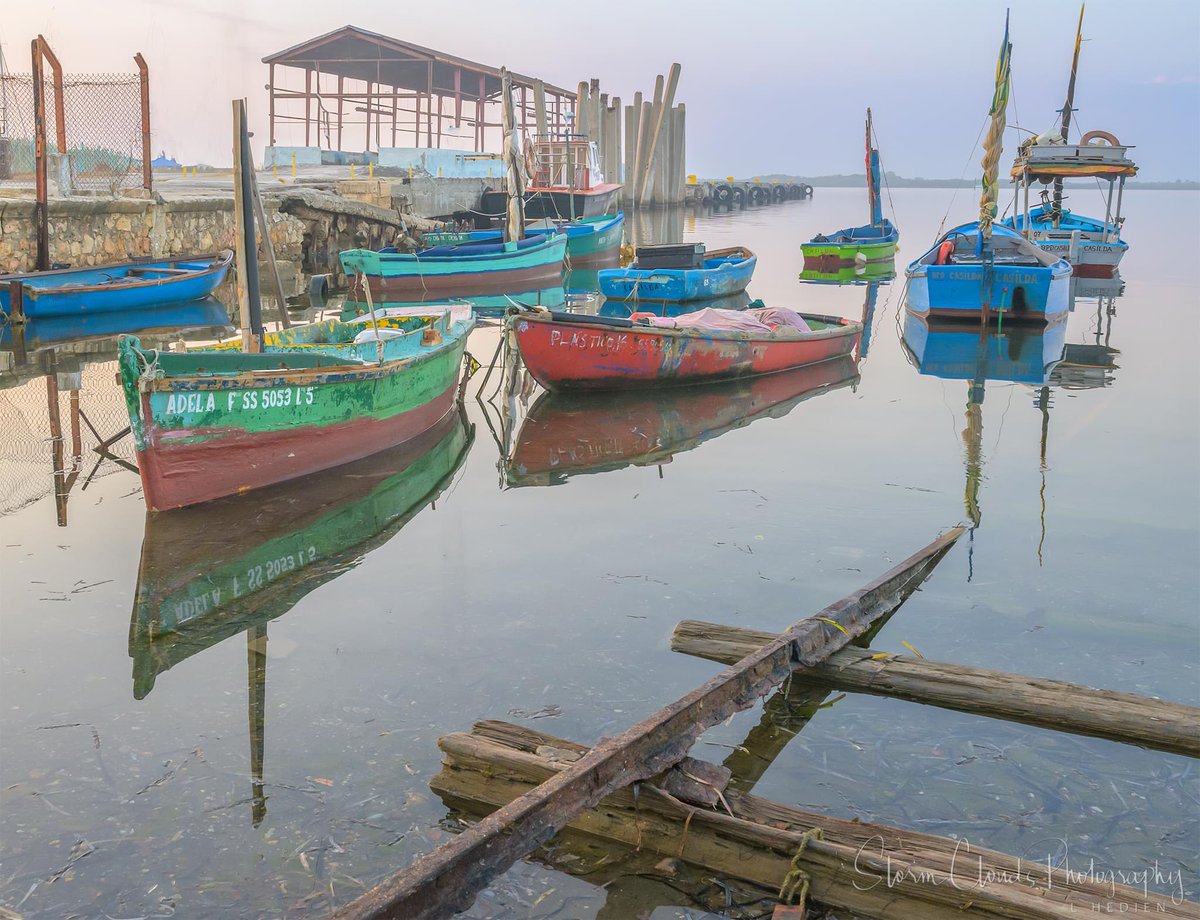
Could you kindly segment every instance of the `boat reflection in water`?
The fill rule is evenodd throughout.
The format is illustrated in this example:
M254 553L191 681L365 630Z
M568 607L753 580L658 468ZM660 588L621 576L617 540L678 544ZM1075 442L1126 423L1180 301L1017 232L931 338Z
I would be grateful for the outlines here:
M1090 343L1068 343L1062 360L1053 372L1051 382L1069 389L1088 389L1112 385L1120 351L1110 345L1113 318L1116 314L1116 301L1124 292L1125 284L1119 273L1110 278L1094 278L1074 275L1071 280L1071 311L1081 314L1087 312L1094 316L1090 322L1093 339Z
M393 449L332 470L268 488L250 495L223 499L193 508L148 515L129 634L129 653L133 661L133 694L140 701L152 691L158 676L175 665L243 631L247 633L249 713L254 824L264 817L263 758L267 623L289 611L311 591L351 569L367 553L387 542L422 509L435 502L464 461L475 432L457 409L428 431Z
M962 438L965 451L966 480L963 505L972 524L968 554L968 581L973 575L974 530L981 525L980 487L984 478L983 440L983 406L987 381L1015 382L1037 387L1034 405L1042 414L1040 449L1041 495L1041 534L1038 546L1039 564L1045 537L1045 475L1048 468L1046 458L1049 427L1049 411L1052 405L1051 378L1064 356L1067 322L1030 327L1014 324L1002 330L992 326L923 318L906 309L903 333L903 343L908 357L921 374L949 380L969 380Z
M530 410L505 461L505 482L509 487L557 485L574 475L669 463L674 456L759 419L784 417L803 401L822 393L858 382L857 362L848 356L789 371L724 383L597 396L593 394L544 393Z

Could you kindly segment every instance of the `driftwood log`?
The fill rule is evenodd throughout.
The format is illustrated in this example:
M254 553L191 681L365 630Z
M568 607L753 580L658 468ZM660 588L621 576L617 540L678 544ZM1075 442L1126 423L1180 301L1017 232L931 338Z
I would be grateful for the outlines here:
M806 831L819 827L824 838L809 840L796 862L811 878L811 897L823 904L882 920L958 920L962 918L1000 918L1024 920L1132 913L1178 918L1200 918L1200 905L1108 882L1088 874L1049 870L1046 861L1032 863L970 843L878 824L844 820L784 806L727 788L717 808L682 800L647 782L636 790L620 790L572 821L570 828L699 866L776 892L790 868ZM498 808L565 769L588 752L587 747L508 723L482 722L472 732L447 735L438 742L445 754L442 771L431 782L431 787L454 807Z
M695 689L614 738L603 739L586 754L455 838L360 896L336 913L341 920L376 918L427 918L448 916L469 906L477 893L491 879L550 838L582 812L617 790L651 777L679 762L702 733L739 711L747 709L797 671L811 667L858 638L892 613L929 575L965 529L957 526L873 581L806 620L801 620L774 640Z
M1200 709L1132 694L1095 689L1077 684L895 655L881 655L868 649L846 647L796 678L808 685L885 696L1077 734L1125 742L1171 753L1200 757ZM671 642L673 650L723 663L736 662L755 649L775 639L776 634L685 619L676 626Z

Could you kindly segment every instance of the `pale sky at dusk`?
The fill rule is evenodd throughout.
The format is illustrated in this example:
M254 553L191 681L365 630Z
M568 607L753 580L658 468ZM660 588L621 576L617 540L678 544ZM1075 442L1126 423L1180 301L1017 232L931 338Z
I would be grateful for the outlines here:
M465 0L431 5L363 0L359 3L171 0L52 0L39 4L7 3L0 25L0 40L11 72L29 71L29 41L42 32L69 72L133 70L132 54L144 53L152 73L153 146L184 162L229 163L229 99L248 96L256 147L266 139L266 55L348 23L573 88L579 80L598 76L602 90L630 101L635 91L652 92L655 75L677 60L683 68L677 99L688 108L688 170L704 176L785 173L805 175L862 171L862 110L871 105L886 167L906 176L949 177L975 173L974 139L986 114L1006 5L1012 9L1013 94L1008 123L1039 131L1051 126L1062 103L1079 7L1074 0L827 2L654 2L626 0L580 4L501 4ZM1076 103L1079 128L1108 130L1132 145L1144 179L1200 178L1200 3L1195 0L1088 0Z

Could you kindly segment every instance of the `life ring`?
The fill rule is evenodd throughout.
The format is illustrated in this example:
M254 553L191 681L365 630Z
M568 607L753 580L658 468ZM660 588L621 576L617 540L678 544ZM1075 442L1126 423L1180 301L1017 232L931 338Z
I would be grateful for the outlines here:
M1094 140L1103 140L1110 146L1116 147L1121 145L1117 138L1111 133L1104 131L1094 130L1088 132L1081 137L1080 144L1086 146L1091 145Z
M939 265L946 265L951 264L954 247L954 243L950 240L946 240L939 246L934 264Z

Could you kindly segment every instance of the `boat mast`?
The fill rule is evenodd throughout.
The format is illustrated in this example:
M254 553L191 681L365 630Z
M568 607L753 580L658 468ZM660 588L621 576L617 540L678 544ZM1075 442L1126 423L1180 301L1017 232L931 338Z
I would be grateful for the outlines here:
M1067 91L1066 101L1061 113L1062 117L1061 121L1060 136L1065 145L1069 140L1069 129L1072 112L1079 58L1081 47L1081 35L1084 10L1085 5L1081 4L1073 56ZM1053 227L1060 227L1062 212L1063 186L1063 177L1055 177L1053 185Z
M980 201L979 224L981 234L984 240L990 240L993 223L998 211L998 184L999 162L1002 153L1006 111L1009 94L1011 54L1012 45L1009 40L1009 18L1006 11L1005 31L997 62L995 88L990 113L991 120L984 146L982 186L983 190Z
M869 212L872 226L880 226L882 219L877 175L878 169L878 154L872 147L872 119L871 110L868 106L866 118L865 162Z

